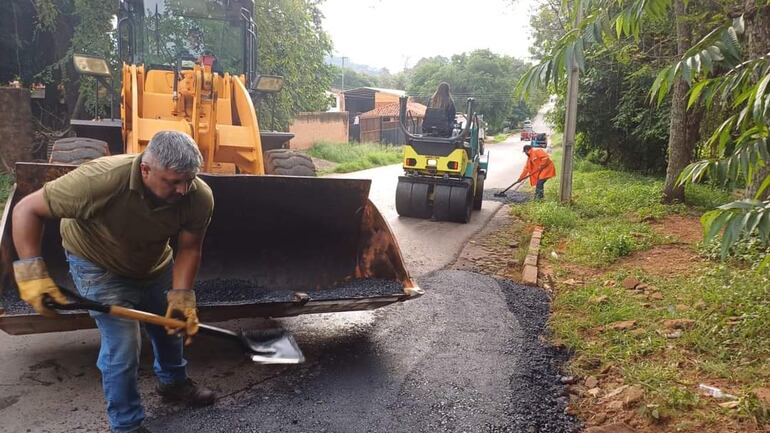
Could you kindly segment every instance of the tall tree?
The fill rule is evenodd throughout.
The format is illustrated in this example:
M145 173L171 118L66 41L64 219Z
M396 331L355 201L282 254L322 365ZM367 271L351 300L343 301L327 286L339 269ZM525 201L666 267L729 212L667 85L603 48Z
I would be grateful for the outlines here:
M744 7L747 25L747 37L748 41L747 45L749 58L759 58L770 53L770 6L757 6L756 0L744 0ZM770 160L764 160L764 167L759 168L758 173L750 183L747 189L747 196L751 197L756 196L760 189L764 180L770 178ZM757 197L767 200L770 196L770 187Z
M677 201L684 202L684 187L676 182L679 175L682 171L692 160L695 142L695 137L688 137L688 124L687 101L688 83L683 79L678 79L674 84L671 99L669 138L668 149L668 163L663 194L663 202L670 203ZM685 0L674 0L674 14L676 22L676 41L678 58L683 56L690 47L690 28L686 14L686 7Z

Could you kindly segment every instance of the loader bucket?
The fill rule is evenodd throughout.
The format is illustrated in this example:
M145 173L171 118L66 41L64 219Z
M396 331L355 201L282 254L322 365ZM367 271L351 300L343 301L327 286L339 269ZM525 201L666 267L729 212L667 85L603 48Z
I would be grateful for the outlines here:
M238 175L201 175L214 192L215 210L206 236L196 288L201 321L219 321L244 317L277 317L303 314L373 309L419 296L422 292L409 277L393 234L375 206L368 199L370 180ZM4 212L0 242L0 273L4 311L0 310L0 328L10 334L22 334L61 331L94 327L86 312L63 313L57 319L48 319L36 314L20 300L11 274L12 262L16 257L12 243L10 211L21 198L39 188L46 182L72 170L74 166L19 162L16 174L17 182ZM57 222L46 224L43 240L43 253L54 281L66 287L73 287L67 271Z

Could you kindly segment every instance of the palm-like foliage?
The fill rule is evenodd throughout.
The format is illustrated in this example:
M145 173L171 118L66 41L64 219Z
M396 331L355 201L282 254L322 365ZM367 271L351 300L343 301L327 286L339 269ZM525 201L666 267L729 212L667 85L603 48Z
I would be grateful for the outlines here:
M674 80L682 77L691 87L688 106L703 103L709 109L717 105L727 108L729 115L706 142L707 146L715 150L712 157L698 161L688 166L679 176L678 183L697 182L707 179L725 184L733 180L741 179L747 184L760 180L760 185L754 197L729 203L701 217L708 239L722 233L722 254L726 255L731 247L744 236L756 233L765 244L770 243L770 200L759 200L770 185L770 175L758 180L760 169L770 162L770 144L768 130L770 123L770 53L757 58L744 59L740 40L744 30L744 20L742 16L714 30L691 48L680 60L661 71L651 90L651 98L661 102ZM770 256L765 259L763 266L770 264Z
M754 182L761 168L770 163L770 52L757 58L745 58L742 48L741 36L746 28L742 16L720 25L694 45L677 61L660 72L650 91L651 102L661 103L679 78L690 84L688 107L701 103L708 108L718 105L726 109L728 116L707 141L706 145L715 150L712 157L689 165L679 176L679 184L709 180L725 183L741 178L747 184ZM528 70L518 83L516 89L519 94L526 94L534 88L561 80L573 58L578 69L584 70L584 49L593 43L603 43L610 38L638 37L644 18L663 18L671 8L673 0L575 0L570 10L574 17L580 7L585 17L580 24L564 35L542 61ZM707 239L722 233L722 251L725 255L733 245L744 236L756 233L765 244L770 244L770 200L759 200L770 186L770 177L766 175L754 197L729 203L705 214L702 219ZM568 8L571 2L563 1L562 8ZM770 265L769 255L762 265ZM763 4L770 5L770 0L760 0Z

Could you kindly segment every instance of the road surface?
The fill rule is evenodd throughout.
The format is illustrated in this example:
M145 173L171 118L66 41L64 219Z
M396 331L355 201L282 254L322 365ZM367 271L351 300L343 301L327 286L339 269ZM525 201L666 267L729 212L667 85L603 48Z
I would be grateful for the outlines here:
M139 383L153 432L271 431L424 431L430 428L441 431L477 431L474 426L484 425L487 431L511 431L523 409L512 406L512 376L527 371L527 355L522 348L538 334L522 324L503 287L491 278L459 271L437 271L453 261L469 238L483 227L501 205L489 200L467 225L398 217L394 206L395 188L400 167L390 166L344 175L372 179L371 198L394 230L410 271L427 293L423 298L371 312L316 315L281 320L281 325L292 330L309 361L294 367L258 366L246 362L234 348L202 336L187 351L190 376L220 392L216 406L198 411L163 404L155 395L150 346L143 345ZM0 432L105 432L106 419L96 359L99 347L97 330L14 337L0 333ZM491 157L487 188L505 188L515 179L523 165L522 143L514 139L488 146ZM224 322L230 328L265 326L261 319Z

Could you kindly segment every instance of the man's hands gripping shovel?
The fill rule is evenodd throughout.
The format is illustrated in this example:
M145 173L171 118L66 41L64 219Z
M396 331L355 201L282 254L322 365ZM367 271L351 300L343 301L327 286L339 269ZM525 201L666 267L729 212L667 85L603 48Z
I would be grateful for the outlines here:
M48 308L43 304L44 297L47 296L58 303L63 304L68 303L67 299L56 284L50 277L45 263L41 257L36 257L15 261L13 264L15 278L21 298L33 307L37 313L47 317L54 317L58 314L53 310Z
M184 320L185 326L181 327L174 327L166 326L167 332L171 335L183 333L185 337L185 345L189 345L192 341L192 337L198 332L199 328L195 293L191 290L187 289L173 289L168 292L167 297L168 306L165 318Z
M57 310L90 310L164 327L171 333L184 333L188 344L191 337L199 332L208 335L239 343L240 347L252 361L262 364L295 364L304 362L305 358L292 335L281 329L274 329L243 332L237 332L199 323L194 292L187 290L169 291L168 298L169 304L166 317L116 305L108 305L87 299L74 292L58 286L49 276L44 261L40 257L14 262L14 273L21 297L40 314L49 317L57 317ZM181 312L184 320L174 318Z

